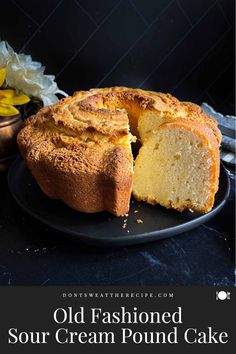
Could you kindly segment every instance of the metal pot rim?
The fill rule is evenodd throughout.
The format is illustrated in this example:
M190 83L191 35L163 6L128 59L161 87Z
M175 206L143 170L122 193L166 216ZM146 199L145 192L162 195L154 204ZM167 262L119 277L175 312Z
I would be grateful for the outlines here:
M15 122L21 118L21 116L19 113L18 115L10 116L0 116L0 127L2 127L13 124Z

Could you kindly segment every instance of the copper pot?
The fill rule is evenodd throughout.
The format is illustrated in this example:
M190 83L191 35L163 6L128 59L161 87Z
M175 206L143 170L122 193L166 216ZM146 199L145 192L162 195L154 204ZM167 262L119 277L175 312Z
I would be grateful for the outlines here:
M22 121L20 113L19 115L11 116L6 117L0 116L0 171L5 171L11 162L15 157L18 151L17 147L16 138L17 134L22 126Z

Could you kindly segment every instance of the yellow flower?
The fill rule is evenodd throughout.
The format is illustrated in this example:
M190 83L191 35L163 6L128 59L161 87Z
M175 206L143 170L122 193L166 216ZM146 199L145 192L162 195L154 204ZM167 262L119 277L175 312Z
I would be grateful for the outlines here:
M13 89L1 89L6 77L6 68L4 68L6 67L0 68L0 116L12 116L18 114L19 114L19 110L13 105L22 105L30 101L29 97L23 94L21 95L17 95L15 90Z
M2 67L4 68L0 68L0 87L1 87L5 80L6 74L6 68Z

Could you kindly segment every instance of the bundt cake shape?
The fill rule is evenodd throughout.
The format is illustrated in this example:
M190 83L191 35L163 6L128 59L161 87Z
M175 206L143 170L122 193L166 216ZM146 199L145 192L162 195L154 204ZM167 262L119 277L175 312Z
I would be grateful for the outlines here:
M165 94L121 87L77 91L72 97L64 98L56 104L42 109L35 115L27 119L24 127L18 135L18 144L28 166L42 190L51 198L62 200L69 206L79 211L91 213L106 211L118 216L128 213L132 187L135 198L154 204L159 204L180 210L189 209L207 213L212 207L218 186L219 168L219 147L221 136L215 120L203 112L199 106L186 102L181 102L169 94ZM134 164L131 145L137 139L142 145Z

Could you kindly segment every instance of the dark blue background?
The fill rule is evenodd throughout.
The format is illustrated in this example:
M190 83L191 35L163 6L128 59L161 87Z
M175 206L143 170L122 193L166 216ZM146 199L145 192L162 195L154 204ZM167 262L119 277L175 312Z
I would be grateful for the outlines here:
M181 99L199 102L206 101L224 113L233 113L234 91L234 0L68 0L10 0L1 2L0 38L8 41L18 51L31 54L34 60L41 61L46 67L46 73L55 74L60 87L69 93L79 89L87 89L98 86L126 85L133 87L139 87L172 93Z

